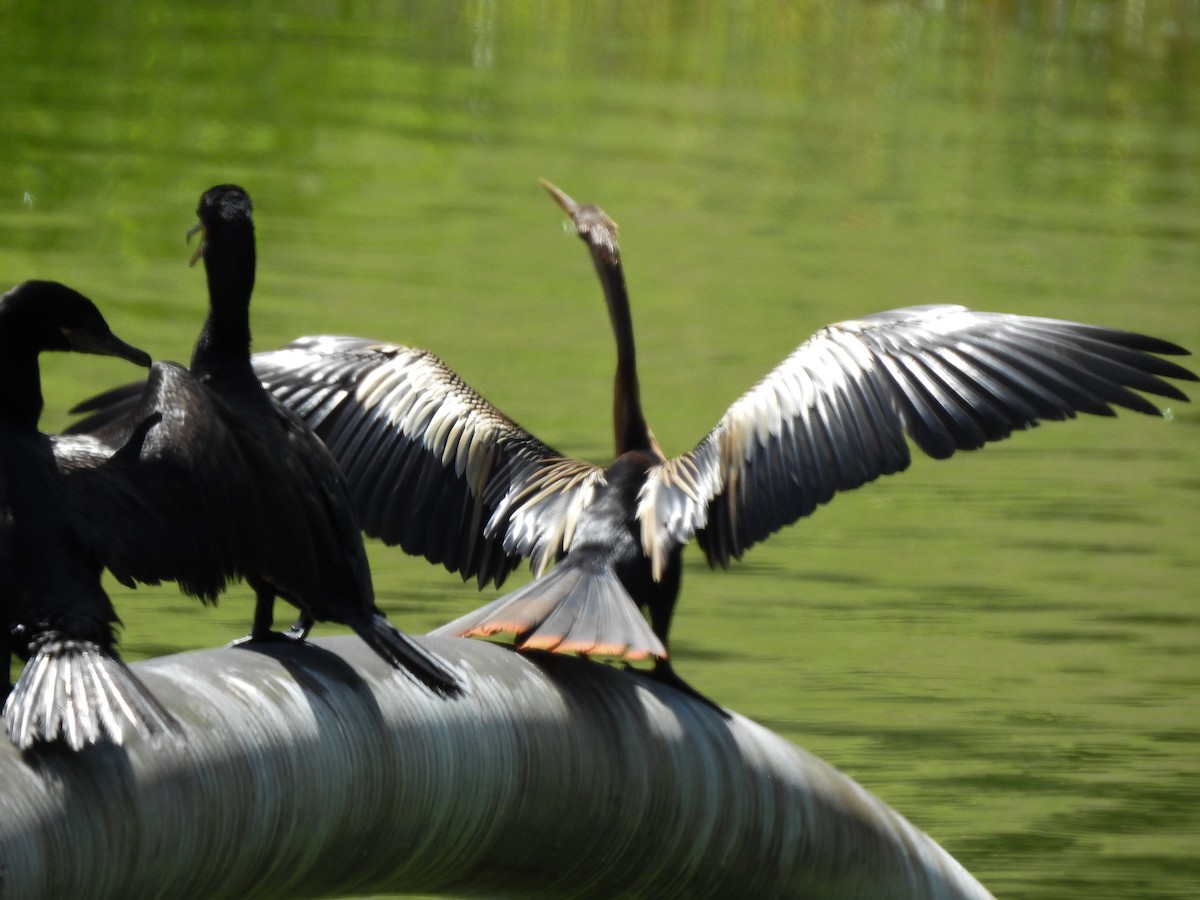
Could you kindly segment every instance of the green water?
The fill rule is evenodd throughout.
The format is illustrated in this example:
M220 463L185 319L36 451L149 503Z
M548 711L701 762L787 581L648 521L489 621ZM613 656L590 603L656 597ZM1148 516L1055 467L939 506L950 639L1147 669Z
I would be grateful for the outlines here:
M736 397L823 323L909 303L944 302L1132 327L1200 349L1200 11L1195 2L923 3L794 2L305 2L282 14L266 3L0 3L0 271L6 281L56 277L95 297L120 335L161 357L186 359L203 314L204 276L188 269L184 239L200 191L220 181L243 183L255 198L261 262L254 311L256 347L269 349L303 333L357 333L432 348L501 408L561 451L607 460L613 345L589 260L535 180L547 176L580 200L598 202L621 224L650 422L669 453L691 448ZM909 472L849 495L755 549L729 573L713 572L691 551L672 642L680 672L702 690L831 761L928 831L1001 898L1200 898L1200 588L1200 407L1174 404L1167 422L1134 415L1056 424L951 462L918 461ZM131 659L226 642L249 627L249 593L237 589L213 612L169 590L113 588ZM378 546L371 549L381 603L408 631L426 631L485 599L441 571ZM46 359L47 428L61 427L71 402L136 373L113 360Z

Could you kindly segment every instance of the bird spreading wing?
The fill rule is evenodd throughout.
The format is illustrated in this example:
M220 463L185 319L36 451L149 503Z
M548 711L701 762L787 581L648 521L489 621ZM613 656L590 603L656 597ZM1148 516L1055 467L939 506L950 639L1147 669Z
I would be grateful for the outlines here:
M323 439L345 473L362 529L368 534L483 584L501 584L524 557L535 556L548 563L562 544L565 512L584 503L589 482L602 475L599 467L566 459L511 420L464 382L436 356L424 350L352 337L318 336L301 338L278 350L253 355L254 372L273 395L296 413Z
M1164 378L1195 381L1195 374L1159 356L1187 353L1175 344L1134 333L1054 319L973 311L959 305L908 307L831 325L820 330L731 406L714 429L689 452L652 469L640 497L644 547L653 560L696 535L711 564L723 566L778 529L808 515L838 493L907 468L911 457L906 437L927 455L940 459L1008 437L1015 430L1086 413L1112 416L1114 405L1153 415L1160 410L1134 390L1183 401L1188 397Z

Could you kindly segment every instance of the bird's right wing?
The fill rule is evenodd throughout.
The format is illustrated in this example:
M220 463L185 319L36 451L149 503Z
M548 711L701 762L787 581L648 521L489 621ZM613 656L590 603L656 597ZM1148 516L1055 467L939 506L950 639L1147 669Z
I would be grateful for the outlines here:
M255 353L252 359L256 374L270 393L300 416L324 441L344 472L364 532L387 543L484 583L501 584L523 557L535 554L538 530L535 526L532 537L513 522L530 523L528 508L523 516L518 498L529 500L528 484L535 483L558 454L512 421L466 384L436 356L424 350L352 337L317 336L301 338L276 351Z

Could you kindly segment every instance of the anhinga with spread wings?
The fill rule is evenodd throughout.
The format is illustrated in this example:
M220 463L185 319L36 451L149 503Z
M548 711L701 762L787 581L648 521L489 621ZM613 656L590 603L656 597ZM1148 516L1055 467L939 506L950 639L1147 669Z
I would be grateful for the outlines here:
M212 603L231 579L244 578L257 595L251 641L306 637L315 620L347 624L382 657L441 695L460 693L459 680L443 661L394 627L376 606L367 557L344 477L326 447L297 415L267 393L251 368L249 306L255 278L256 248L250 197L239 186L219 185L203 193L197 211L203 238L192 263L203 256L209 292L209 313L193 351L190 368L167 362L155 363L145 384L126 385L76 407L96 412L71 430L93 434L131 468L137 501L153 513L114 523L103 561L125 583L175 581L186 592ZM300 608L300 619L290 633L272 632L274 601L280 596Z
M478 581L501 583L522 557L530 557L536 580L433 632L463 636L515 632L519 647L654 659L657 676L682 686L668 662L668 633L680 586L681 550L694 535L712 564L726 566L753 545L843 492L910 465L909 439L935 459L983 446L1043 420L1067 419L1079 412L1113 416L1111 404L1154 415L1159 410L1134 390L1180 400L1187 397L1163 378L1197 380L1190 371L1154 355L1186 354L1175 344L1138 334L1066 321L975 311L952 305L909 307L822 328L731 406L712 431L689 452L667 459L645 421L640 401L634 337L615 223L596 206L577 204L554 186L543 184L571 218L592 257L605 296L617 346L614 410L616 460L606 467L562 456L508 418L426 351L356 338L312 336L254 358L254 368L272 394L301 415L328 444L347 476L363 527L369 533Z
M117 338L91 300L58 282L29 281L0 296L0 612L4 616L0 643L5 729L20 749L58 740L75 750L102 740L122 744L128 727L151 739L178 731L174 720L119 658L114 630L119 620L101 581L101 565L94 546L107 525L100 515L106 511L72 488L77 473L94 465L97 458L90 439L41 434L37 425L43 408L38 355L45 351L73 351L116 356L147 367L151 357ZM11 653L27 661L14 689L8 683Z

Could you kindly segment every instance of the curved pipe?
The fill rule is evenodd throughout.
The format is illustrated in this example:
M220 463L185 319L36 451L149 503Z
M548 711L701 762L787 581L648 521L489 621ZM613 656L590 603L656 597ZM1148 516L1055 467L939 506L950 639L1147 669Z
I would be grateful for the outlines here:
M421 639L461 671L469 689L465 698L442 700L393 669L354 637L335 637L300 646L278 644L191 652L136 663L135 672L180 721L186 744L154 746L133 738L123 747L95 745L76 755L50 746L23 756L7 742L0 749L0 895L12 897L298 897L399 892L550 896L984 898L991 896L938 845L846 776L743 717L726 720L706 706L643 677L577 659L550 655L523 656L494 644L456 639Z

